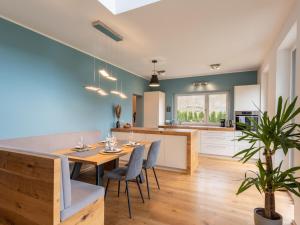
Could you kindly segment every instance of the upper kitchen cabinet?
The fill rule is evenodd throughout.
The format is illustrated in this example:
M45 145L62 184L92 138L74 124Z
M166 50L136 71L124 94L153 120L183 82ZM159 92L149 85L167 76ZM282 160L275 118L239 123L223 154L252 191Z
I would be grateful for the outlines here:
M260 109L260 85L245 85L241 86L234 86L234 111L258 111L257 108L258 106Z
M144 95L144 127L152 128L157 127L164 124L165 122L165 93L159 91L156 91L152 92L145 92Z

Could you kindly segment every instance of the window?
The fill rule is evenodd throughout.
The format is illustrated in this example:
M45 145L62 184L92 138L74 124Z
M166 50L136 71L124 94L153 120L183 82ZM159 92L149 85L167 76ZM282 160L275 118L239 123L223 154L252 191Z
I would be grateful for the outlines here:
M196 94L176 95L175 100L176 113L175 117L177 121L181 123L200 124L218 124L221 119L227 119L228 111L228 93L202 93L200 94Z

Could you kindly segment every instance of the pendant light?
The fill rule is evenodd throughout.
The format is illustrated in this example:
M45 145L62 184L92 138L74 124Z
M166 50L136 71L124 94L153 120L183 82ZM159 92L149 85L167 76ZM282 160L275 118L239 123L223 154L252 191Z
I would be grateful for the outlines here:
M118 81L116 81L116 88L115 89L110 91L110 93L116 95L120 95L120 92L118 90Z
M99 88L97 92L99 95L103 96L107 96L108 94L106 91L101 88L101 85L100 80L101 76L99 75L98 74L99 78L98 76L99 80Z
M96 83L95 67L95 56L93 60L94 77L94 79L93 84L88 85L84 86L85 89L89 91L97 92L99 89L96 85L95 83Z
M157 62L157 60L152 60L153 65L154 67L153 71L153 75L151 77L149 84L150 87L158 87L160 86L157 74L155 69L155 65Z
M98 71L103 77L107 79L112 81L116 81L117 79L116 77L112 76L112 70L109 74L108 66L106 65L108 65L105 61L105 70L104 68ZM110 47L108 48L112 49L112 45L110 41L109 44L106 44ZM112 51L110 49L110 51L111 53ZM109 54L109 50L108 52Z
M110 75L105 69L101 69L100 71L99 69L99 73L104 77L107 79L114 81L118 80L117 79L117 78Z

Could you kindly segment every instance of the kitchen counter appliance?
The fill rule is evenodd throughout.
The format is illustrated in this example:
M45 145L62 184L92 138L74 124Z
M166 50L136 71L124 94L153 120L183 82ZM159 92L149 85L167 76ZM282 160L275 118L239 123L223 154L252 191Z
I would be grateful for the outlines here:
M259 112L257 111L235 111L235 116L236 130L244 130L246 126L251 126L253 131L257 129L253 120L257 122L258 124L259 118Z

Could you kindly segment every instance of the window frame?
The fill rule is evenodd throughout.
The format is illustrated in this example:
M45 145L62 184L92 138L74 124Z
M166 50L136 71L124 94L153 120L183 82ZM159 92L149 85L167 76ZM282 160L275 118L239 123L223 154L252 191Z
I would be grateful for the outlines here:
M290 101L293 101L293 97L294 99L297 95L296 91L297 71L297 52L298 50L296 46L293 46L290 50ZM293 167L294 165L294 160L295 156L294 155L294 151L289 151L289 156L288 154L289 162L289 168ZM295 122L295 119L293 119L292 122Z
M205 121L204 123L198 122L200 123L194 122L181 122L181 124L186 125L218 125L221 123L217 122L218 123L209 122L209 95L224 94L226 95L226 111L227 117L226 115L226 120L228 120L231 112L230 111L230 98L229 91L208 91L204 92L197 92L181 93L175 94L174 97L173 101L174 103L173 117L177 122L177 98L180 96L194 96L196 95L203 96L204 94L205 98L205 110L204 108L205 116Z
M297 50L296 46L295 46L291 48L290 53L290 86L290 101L292 101L296 96L296 79L297 73L296 69L297 63ZM295 61L294 62L294 58L295 56ZM295 52L295 55L294 54Z

